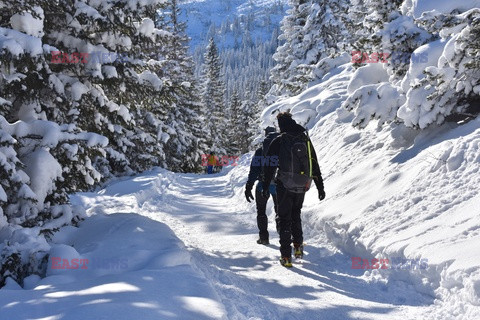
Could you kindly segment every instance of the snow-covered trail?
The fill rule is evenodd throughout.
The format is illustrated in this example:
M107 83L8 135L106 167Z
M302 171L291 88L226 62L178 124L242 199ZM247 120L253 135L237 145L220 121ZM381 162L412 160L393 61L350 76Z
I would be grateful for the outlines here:
M74 204L83 205L90 216L76 228L71 226L63 228L54 237L50 256L65 259L89 259L88 269L82 270L55 269L49 259L46 277L42 279L34 275L25 280L23 288L12 282L0 290L0 320L46 319L50 320L91 319L158 320L169 319L239 319L306 319L435 319L433 294L420 294L414 279L386 280L379 269L376 273L351 269L351 257L337 250L323 231L304 222L306 246L304 260L295 262L293 268L287 270L278 263L279 252L278 237L275 232L272 205L267 208L270 220L270 246L256 245L257 233L255 205L244 200L243 187L248 169L246 156L238 167L226 169L224 173L212 175L176 174L160 169L112 183L98 192L74 194L71 199ZM320 206L313 191L307 194L304 205L305 217L311 216Z
M228 319L379 319L387 316L393 319L412 319L426 312L434 298L416 292L413 287L401 282L386 284L379 280L364 278L362 270L352 270L350 257L340 253L331 246L322 234L304 240L308 243L304 260L295 263L292 269L283 268L277 261L279 254L278 235L274 232L273 216L270 212L270 246L264 246L254 243L257 238L256 216L252 206L245 206L231 174L210 176L188 175L176 175L158 191L158 197L147 193L140 197L139 207L142 214L167 224L184 243L192 255L193 263L205 276L214 288L226 310ZM313 234L305 225L306 234Z

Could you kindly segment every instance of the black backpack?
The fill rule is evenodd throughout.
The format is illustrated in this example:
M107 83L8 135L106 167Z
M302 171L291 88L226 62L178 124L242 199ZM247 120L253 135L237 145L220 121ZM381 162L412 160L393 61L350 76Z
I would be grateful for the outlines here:
M277 175L277 179L281 181L284 187L289 191L296 193L303 193L309 190L312 182L312 148L310 140L307 134L303 133L294 135L287 133L283 133L280 138L281 142L279 156L279 169Z
M275 132L271 132L273 133L269 133L263 141L262 150L262 156L265 157L267 156L268 149L272 141L278 136L279 136L279 133Z

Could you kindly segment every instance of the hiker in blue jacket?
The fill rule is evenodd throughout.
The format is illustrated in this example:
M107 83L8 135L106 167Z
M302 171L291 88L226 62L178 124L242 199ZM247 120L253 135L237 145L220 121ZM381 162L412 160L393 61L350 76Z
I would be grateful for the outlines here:
M278 136L278 134L274 127L268 127L264 130L266 136L261 147L256 150L251 162L248 178L245 189L245 196L247 201L249 202L254 199L252 192L253 186L256 180L258 181L255 192L255 197L257 213L257 224L259 231L259 238L257 241L258 244L269 245L268 219L266 212L267 202L271 194L272 195L276 217L276 223L278 227L277 208L277 201L275 184L273 182L265 185L262 183L263 175L263 166L271 165L270 159L266 157L266 154L271 141ZM266 194L262 194L264 190ZM271 163L274 165L277 163Z

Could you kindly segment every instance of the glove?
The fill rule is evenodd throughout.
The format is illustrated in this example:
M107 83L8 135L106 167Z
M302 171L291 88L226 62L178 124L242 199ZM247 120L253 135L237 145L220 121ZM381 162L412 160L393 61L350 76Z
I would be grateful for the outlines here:
M250 202L252 201L250 200L254 200L254 198L252 192L253 185L248 183L247 182L245 189L245 196L247 201Z
M318 189L318 193L319 199L320 201L324 200L326 196L324 189L320 189L319 191Z

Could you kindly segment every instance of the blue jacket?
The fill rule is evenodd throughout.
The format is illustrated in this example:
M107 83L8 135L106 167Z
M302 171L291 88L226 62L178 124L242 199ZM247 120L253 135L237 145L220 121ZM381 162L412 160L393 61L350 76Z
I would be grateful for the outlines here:
M257 179L258 181L256 188L258 191L262 192L263 188L262 176L263 172L263 167L262 163L265 163L262 161L263 155L263 147L259 147L255 152L250 165L250 169L247 181L247 184L253 185ZM269 192L272 194L276 194L276 185L272 180L269 187Z

